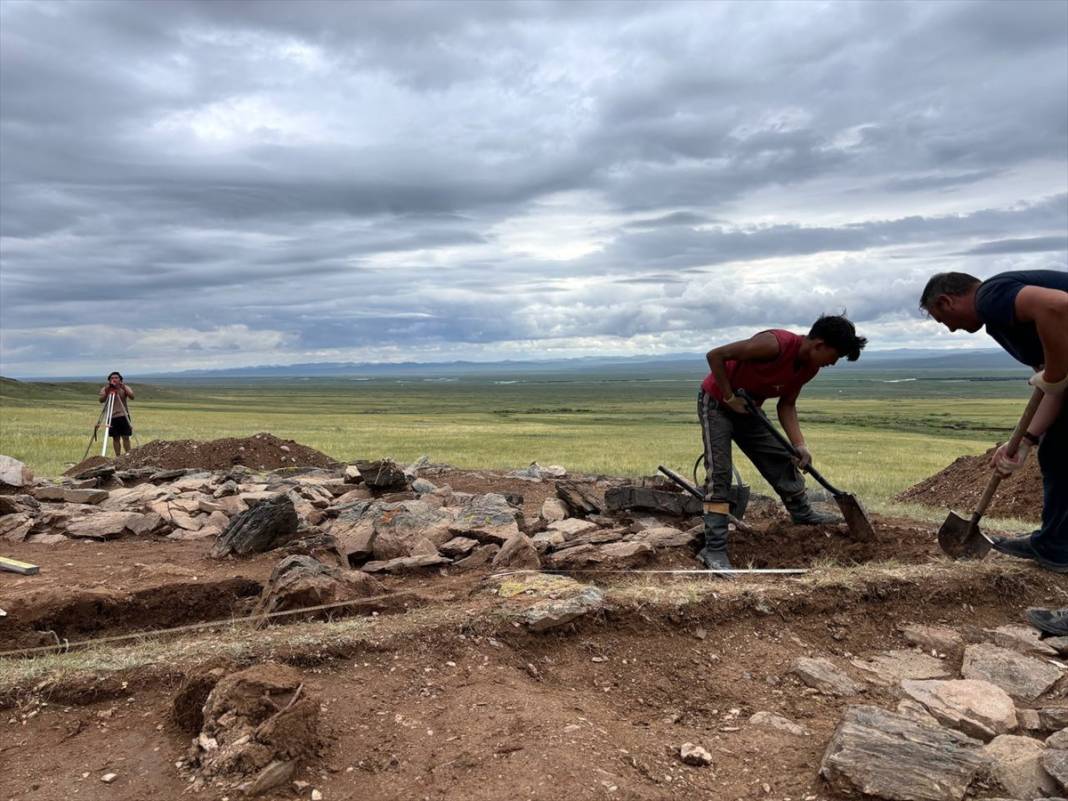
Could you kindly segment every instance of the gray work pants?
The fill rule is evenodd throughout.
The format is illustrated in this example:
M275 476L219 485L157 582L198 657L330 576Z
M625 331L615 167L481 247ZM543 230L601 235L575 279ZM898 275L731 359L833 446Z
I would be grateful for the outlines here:
M698 395L698 413L701 424L707 473L705 487L706 499L713 502L728 502L732 475L732 441L735 442L790 509L805 501L805 486L804 481L791 455L751 414L738 414L701 390Z

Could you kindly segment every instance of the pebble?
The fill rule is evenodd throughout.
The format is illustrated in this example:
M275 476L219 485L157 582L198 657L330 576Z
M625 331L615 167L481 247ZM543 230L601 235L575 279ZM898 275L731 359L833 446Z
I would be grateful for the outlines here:
M700 746L687 742L682 745L679 750L679 754L682 761L687 764L697 766L707 766L712 764L712 756L707 750Z
M108 773L101 776L101 781L104 783L109 784L115 781L118 775L114 773Z
M323 794L317 789L313 789L311 793L311 801L323 801Z

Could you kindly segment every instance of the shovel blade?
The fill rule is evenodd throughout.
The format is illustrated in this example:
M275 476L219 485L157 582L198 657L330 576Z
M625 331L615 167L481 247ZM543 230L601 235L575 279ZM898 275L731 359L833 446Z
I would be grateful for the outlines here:
M846 493L833 496L853 538L860 541L873 541L877 538L872 524L858 498L854 495Z
M938 542L943 552L954 559L982 559L989 552L991 545L990 540L982 534L977 523L973 524L971 520L962 517L954 512L950 512L938 533Z

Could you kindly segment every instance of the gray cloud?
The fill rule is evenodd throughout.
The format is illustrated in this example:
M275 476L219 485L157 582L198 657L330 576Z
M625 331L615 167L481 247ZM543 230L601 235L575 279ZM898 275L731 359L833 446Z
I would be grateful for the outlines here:
M893 337L872 347L925 339L914 296L930 271L958 268L978 274L1034 266L1068 269L1068 5L1047 2L851 3L362 2L26 2L0 3L0 373L80 373L103 358L99 343L129 342L115 354L136 369L345 358L468 358L661 349L684 338L696 347L745 327L805 323L821 311L842 309Z

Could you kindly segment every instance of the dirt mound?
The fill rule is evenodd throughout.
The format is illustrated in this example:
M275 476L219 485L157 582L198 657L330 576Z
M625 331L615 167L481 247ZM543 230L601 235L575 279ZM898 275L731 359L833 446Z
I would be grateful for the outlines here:
M991 449L982 455L960 457L947 467L896 496L895 500L911 502L953 510L966 515L977 505L990 477L989 459L995 449ZM1041 520L1043 497L1042 481L1037 458L1031 457L1023 468L1001 482L991 505L986 512L987 517L1013 517L1037 522Z
M111 460L103 456L96 455L89 457L65 471L63 476L76 476L88 470L108 464Z
M115 464L120 470L151 466L167 469L192 468L211 470L222 470L237 465L243 465L255 470L288 467L334 467L337 462L321 452L291 440L282 440L268 433L259 433L248 438L225 438L209 441L183 440L168 441L160 440L152 441L116 459Z

